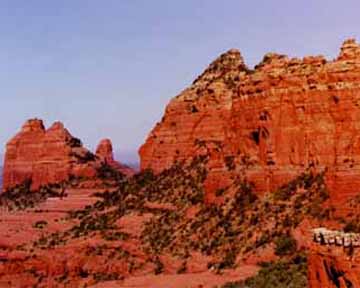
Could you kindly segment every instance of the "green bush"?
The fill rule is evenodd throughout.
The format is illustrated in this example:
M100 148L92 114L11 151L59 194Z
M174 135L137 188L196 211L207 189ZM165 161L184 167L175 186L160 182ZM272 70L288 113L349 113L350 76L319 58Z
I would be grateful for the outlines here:
M346 224L343 229L345 233L360 233L360 225L359 220L354 220L354 219L349 222L347 223Z
M250 278L245 281L235 282L225 284L222 288L286 288L290 287L295 288L303 288L308 286L307 279L307 261L305 256L301 255L297 255L289 261L281 260L277 262L264 263L263 266L256 276Z
M40 203L45 201L47 198L56 197L67 196L57 192L61 184L54 184L42 186L36 191L32 191L31 188L32 181L29 179L18 185L0 194L0 206L7 207L10 211L15 210L25 210L29 208L33 208Z
M236 167L235 163L235 159L234 156L226 156L225 159L225 163L228 170L234 170Z
M120 172L112 167L105 163L101 163L103 164L98 168L97 169L97 174L99 178L104 179L110 179L120 181L124 179L125 177L125 175Z
M276 244L275 250L275 254L279 256L289 255L295 252L297 248L297 244L296 240L289 235L282 235L275 240L275 246Z
M164 265L161 261L159 257L155 257L154 263L155 265L155 269L154 271L155 275L159 275L159 274L163 273L164 269Z
M82 143L80 139L73 137L69 139L67 139L67 143L70 147L74 148L83 146L82 145Z

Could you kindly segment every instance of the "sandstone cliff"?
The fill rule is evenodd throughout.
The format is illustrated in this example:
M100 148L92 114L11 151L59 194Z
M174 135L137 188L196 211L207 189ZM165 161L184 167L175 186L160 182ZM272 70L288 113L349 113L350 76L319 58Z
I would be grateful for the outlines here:
M309 287L313 288L322 287L336 288L359 287L360 283L359 251L356 249L337 247L332 246L331 248L325 246L313 245L310 250L308 258L309 267L308 268L308 273Z
M157 124L140 150L141 169L150 168L157 172L169 167L176 161L207 153L211 158L208 164L210 172L206 181L207 199L213 199L215 190L229 185L235 176L243 175L255 183L256 190L260 193L273 190L306 169L326 170L327 183L331 191L331 200L338 204L355 194L360 183L360 112L360 46L353 40L346 40L343 45L339 56L334 61L328 61L321 56L298 59L272 53L265 55L263 61L252 70L247 68L239 51L231 50L217 58L193 84L170 102L160 123Z
M36 119L31 119L24 124L20 132L7 143L4 165L3 178L3 190L6 190L27 180L31 180L32 184L32 189L38 189L41 185L45 185L51 183L57 183L65 181L72 177L83 178L96 178L97 174L97 170L102 164L107 162L106 158L98 157L85 148L83 146L80 140L72 136L62 123L58 122L54 123L49 129L45 129L42 120ZM124 168L119 164L118 169L129 174L129 170ZM109 161L111 165L115 165L115 161Z

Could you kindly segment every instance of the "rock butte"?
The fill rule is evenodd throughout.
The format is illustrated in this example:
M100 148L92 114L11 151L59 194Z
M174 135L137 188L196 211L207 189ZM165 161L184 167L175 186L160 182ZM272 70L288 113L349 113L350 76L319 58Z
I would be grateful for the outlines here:
M273 190L292 179L306 169L325 170L332 203L340 205L357 193L360 182L360 47L353 39L344 42L339 56L334 61L327 61L323 56L309 57L299 59L273 53L266 54L263 61L252 70L247 68L239 51L233 49L222 55L217 59L194 81L192 85L170 101L161 122L156 125L139 151L141 158L141 169L150 168L157 172L167 168L177 161L205 153L210 153L211 159L208 165L210 172L206 182L207 197L209 201L215 198L214 193L217 189L228 185L236 175L243 175L253 182L259 194Z
M339 56L330 62L322 56L310 57L299 59L273 53L266 54L263 61L252 70L247 68L239 51L231 50L219 57L186 89L170 101L163 117L156 125L139 151L142 169L151 168L157 173L169 167L176 161L183 161L196 155L210 154L209 173L205 184L207 201L211 202L216 200L215 192L219 189L227 186L240 175L253 182L257 193L262 194L274 190L306 170L326 171L326 181L330 194L330 203L342 217L349 212L345 204L359 193L360 175L360 45L351 39L343 43ZM347 287L346 281L350 281L357 287L360 283L359 250L355 252L353 257L349 257L341 248L328 248L313 243L310 248L309 263L309 287L336 287L331 279L331 273L340 274L334 276L340 287Z
M72 136L62 123L58 122L54 123L50 128L46 130L42 120L36 119L31 119L26 122L19 133L7 143L5 156L3 176L3 191L22 183L26 180L32 180L32 189L36 190L42 185L62 182L68 180L71 176L87 178L96 178L97 170L103 163L108 163L126 174L131 174L131 169L120 164L113 159L111 142L106 140L107 145L110 145L110 150L106 150L104 155L104 147L100 145L97 157L88 150L84 148L80 140Z
M134 170L127 166L120 163L114 159L113 148L112 143L110 139L102 139L96 149L96 156L105 163L117 170L128 176L130 176L134 174Z

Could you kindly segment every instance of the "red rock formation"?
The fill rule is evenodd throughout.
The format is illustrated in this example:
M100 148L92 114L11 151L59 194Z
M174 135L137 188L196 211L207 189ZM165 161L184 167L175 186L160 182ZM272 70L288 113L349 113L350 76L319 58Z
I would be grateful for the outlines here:
M3 180L3 189L5 190L22 183L26 180L32 180L32 189L36 189L40 186L44 184L61 182L68 179L72 175L79 177L84 177L91 178L96 176L96 168L100 163L93 154L83 147L80 140L72 136L64 127L62 123L58 122L54 123L50 128L46 130L41 120L33 119L26 122L19 133L7 143L5 158Z
M114 159L113 148L112 143L110 139L102 139L96 149L96 156L111 167L128 176L130 176L134 174L134 170L127 166L120 163Z
M359 252L357 248L350 253L349 247L346 249L342 247L330 246L322 246L315 244L310 249L308 260L308 279L310 288L316 288L320 287L335 288L360 287L360 279Z
M195 155L206 153L210 154L209 168L210 172L206 183L208 198L213 198L214 191L219 187L228 185L232 178L240 175L245 176L254 182L257 190L261 193L271 190L286 182L305 169L312 167L319 170L328 169L327 181L331 191L331 200L340 205L347 199L357 193L360 179L360 47L354 40L348 40L343 44L339 57L333 61L328 61L321 56L299 59L271 53L267 54L261 63L252 70L247 69L239 52L235 50L231 50L221 56L188 88L170 102L160 123L157 124L140 150L141 169L150 168L157 172L169 167L174 161L186 159Z

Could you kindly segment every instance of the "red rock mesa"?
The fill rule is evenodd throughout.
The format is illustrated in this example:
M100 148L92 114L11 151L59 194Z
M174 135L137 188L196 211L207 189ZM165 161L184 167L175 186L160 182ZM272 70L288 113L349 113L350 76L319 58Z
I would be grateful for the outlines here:
M327 170L327 183L330 189L332 201L339 204L358 192L360 180L360 46L354 40L346 40L343 45L339 56L334 61L327 61L323 56L309 57L298 59L272 53L267 54L261 63L251 70L246 67L239 51L231 50L217 58L192 84L169 103L161 122L157 124L140 150L142 169L151 168L157 172L169 167L174 161L186 159L196 155L207 153L212 157L208 164L210 171L206 185L208 198L212 198L215 190L226 185L237 175L243 175L255 183L256 190L261 193L272 190L306 169Z

